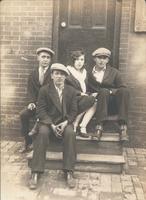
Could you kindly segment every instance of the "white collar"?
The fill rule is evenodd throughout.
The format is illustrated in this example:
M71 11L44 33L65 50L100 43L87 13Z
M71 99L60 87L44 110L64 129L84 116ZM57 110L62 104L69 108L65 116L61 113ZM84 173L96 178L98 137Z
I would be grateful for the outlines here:
M96 73L97 72L103 72L101 71L105 72L106 68L106 66L102 69L101 70L97 70L96 67L97 66L94 66L92 72Z

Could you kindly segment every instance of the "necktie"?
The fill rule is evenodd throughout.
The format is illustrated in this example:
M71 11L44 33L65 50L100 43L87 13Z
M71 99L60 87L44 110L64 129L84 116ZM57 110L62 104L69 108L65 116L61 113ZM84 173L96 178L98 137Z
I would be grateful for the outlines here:
M62 103L62 89L59 89L58 87L58 92L61 105Z
M41 66L39 73L39 79L40 85L43 85L44 79L44 70Z

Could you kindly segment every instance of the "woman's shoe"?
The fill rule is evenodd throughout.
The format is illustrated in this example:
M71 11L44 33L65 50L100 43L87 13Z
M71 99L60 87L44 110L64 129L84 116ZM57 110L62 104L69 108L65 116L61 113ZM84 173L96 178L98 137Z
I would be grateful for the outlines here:
M80 127L80 131L79 134L81 137L88 138L89 136L86 130L86 127Z

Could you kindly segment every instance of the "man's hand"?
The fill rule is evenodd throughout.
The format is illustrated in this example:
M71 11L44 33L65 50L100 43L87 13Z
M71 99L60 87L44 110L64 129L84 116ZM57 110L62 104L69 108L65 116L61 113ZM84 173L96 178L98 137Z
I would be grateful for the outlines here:
M54 133L56 132L56 125L52 124L51 123L51 127Z
M27 108L30 110L34 110L36 107L37 106L33 103L30 103Z
M97 97L98 93L92 93L91 96L96 97Z
M57 130L57 131L61 136L63 134L64 130L68 123L67 119L66 121L62 122L56 126Z

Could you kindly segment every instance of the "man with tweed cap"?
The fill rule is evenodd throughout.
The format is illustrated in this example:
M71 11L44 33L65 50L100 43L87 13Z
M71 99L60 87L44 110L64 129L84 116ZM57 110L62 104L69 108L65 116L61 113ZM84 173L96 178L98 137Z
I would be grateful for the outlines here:
M121 133L120 137L121 141L125 141L128 140L127 131L128 110L129 102L129 91L126 86L125 82L122 79L122 78L121 74L119 70L109 65L109 61L111 56L111 51L105 48L97 48L92 54L93 58L95 62L95 65L89 75L89 85L91 92L97 92L97 100L96 121L97 123L95 135L99 141L102 134L103 129L103 125L106 120L109 113L110 112L114 110L116 110L116 111L118 115L118 120L120 127ZM111 109L111 104L112 106L112 110Z

